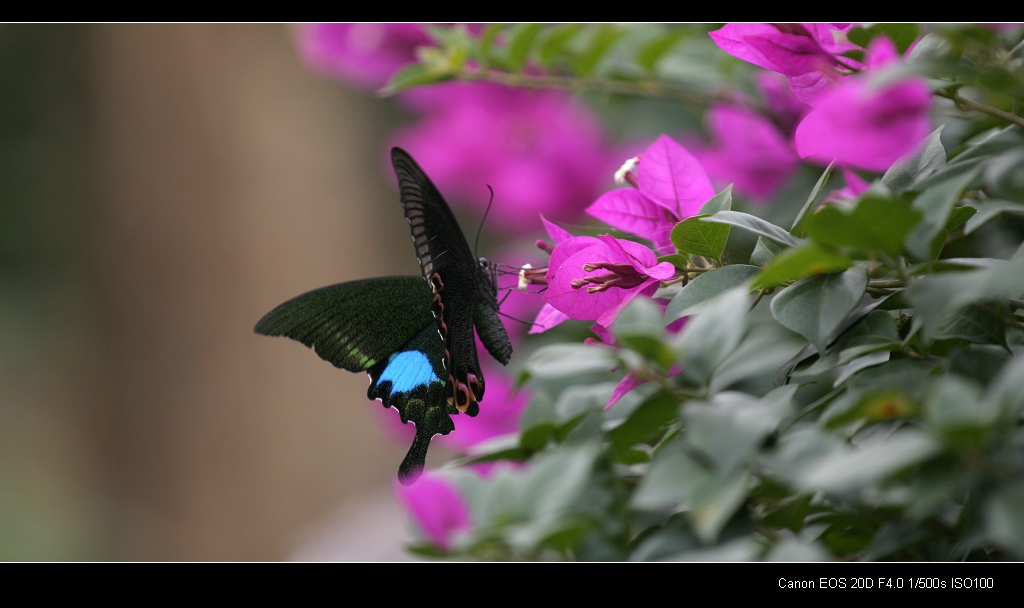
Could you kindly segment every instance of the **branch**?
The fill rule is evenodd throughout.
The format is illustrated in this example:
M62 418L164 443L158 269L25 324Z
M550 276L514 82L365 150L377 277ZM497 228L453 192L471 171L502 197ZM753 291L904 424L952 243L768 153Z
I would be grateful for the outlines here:
M945 89L940 89L935 93L953 101L961 111L973 110L1005 120L1024 128L1024 118L971 100L961 96L958 92Z

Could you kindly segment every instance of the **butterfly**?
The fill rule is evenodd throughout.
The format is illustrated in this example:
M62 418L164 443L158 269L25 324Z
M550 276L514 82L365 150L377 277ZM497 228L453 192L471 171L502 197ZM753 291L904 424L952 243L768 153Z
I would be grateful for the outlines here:
M408 153L397 147L391 150L391 160L398 179L401 201L423 275L363 279L313 290L279 305L264 316L253 328L257 334L288 337L311 347L318 356L340 368L353 372L366 371L371 381L366 396L398 411L403 423L413 422L417 429L413 442L398 471L399 481L411 485L421 474L431 439L437 434L446 435L455 429L451 416L460 412L476 417L486 389L473 334L474 328L489 353L503 365L509 362L513 348L498 314L499 307L493 269L484 257L475 261L456 219L439 191Z

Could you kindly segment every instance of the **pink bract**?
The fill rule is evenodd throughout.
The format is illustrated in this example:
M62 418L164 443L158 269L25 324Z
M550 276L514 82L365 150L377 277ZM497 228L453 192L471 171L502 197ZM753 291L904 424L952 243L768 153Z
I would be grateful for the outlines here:
M849 77L820 96L798 127L795 134L796 148L801 157L824 163L835 161L842 165L882 172L902 157L914 151L931 131L930 110L933 96L922 78L907 78L875 84L874 71L878 66L897 60L894 47L887 38L875 38L868 52L871 71Z
M456 485L439 474L428 470L424 472L417 482L408 486L394 484L395 491L418 527L433 544L444 550L449 550L455 536L471 527L470 512Z

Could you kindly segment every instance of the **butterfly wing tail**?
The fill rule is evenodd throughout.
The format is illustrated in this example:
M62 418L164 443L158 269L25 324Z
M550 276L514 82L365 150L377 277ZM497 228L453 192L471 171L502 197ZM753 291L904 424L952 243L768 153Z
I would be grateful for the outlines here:
M398 476L399 481L404 485L408 486L416 482L421 475L425 465L425 461L432 435L423 432L417 427L416 435L410 448L399 467Z
M437 434L445 435L454 430L454 425L450 417L446 400L440 398L438 404L429 408L418 420L414 420L416 427L416 433L411 446L401 464L398 473L399 481L404 485L410 485L416 482L420 476L425 466L425 460L431 440Z

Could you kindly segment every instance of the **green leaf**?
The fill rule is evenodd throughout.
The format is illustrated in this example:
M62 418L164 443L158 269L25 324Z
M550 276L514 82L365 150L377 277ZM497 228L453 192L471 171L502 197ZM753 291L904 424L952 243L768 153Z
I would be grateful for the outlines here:
M729 226L724 224L714 224L701 221L701 218L710 216L702 215L689 218L676 224L671 233L671 241L678 251L719 260L727 242L730 230Z
M731 210L732 206L732 185L730 185L710 199L702 206L697 215L710 215L725 210Z
M391 82L381 91L382 95L389 96L394 95L402 91L418 86L433 84L450 81L455 77L455 72L441 72L430 70L425 66L420 64L410 64L397 72L392 78Z
M546 518L555 518L563 515L576 496L583 491L586 485L597 454L594 446L585 445L578 447L566 447L556 452L551 452L534 461L526 476L523 499L532 505L535 516Z
M695 533L704 543L712 543L717 540L723 528L747 497L747 492L752 480L750 473L744 470L738 470L727 476L713 477L710 482L699 487L693 495L691 510L689 514Z
M926 404L926 420L942 435L945 442L957 447L966 445L981 447L983 443L982 439L999 419L998 409L982 400L980 387L972 382L954 376L936 378L929 388Z
M665 311L665 322L669 323L681 317L696 313L703 305L719 295L733 288L744 284L759 273L760 269L754 266L742 265L731 265L705 272L699 275L682 288L680 292L673 297Z
M727 224L738 227L787 246L793 246L803 242L780 227L755 216L749 214L727 210L723 210L709 217L700 218L704 222Z
M636 61L643 68L648 71L652 71L660 60L676 45L685 38L690 36L691 32L683 28L669 27L664 30L660 35L652 36L639 50L636 54Z
M918 404L904 391L898 388L889 388L881 390L851 390L830 405L821 418L825 428L836 429L861 421L870 423L893 419L917 417L919 410Z
M477 38L478 58L480 69L488 69L495 60L495 42L499 36L505 29L505 25L500 23L492 23L486 25L483 30Z
M550 421L544 421L524 429L521 434L520 440L521 446L531 451L539 451L543 449L554 436L556 425Z
M921 331L924 339L929 340L945 335L977 336L991 333L993 326L975 313L960 315L961 311L969 305L1020 296L1024 291L1024 256L1018 255L1012 261L993 260L986 266L973 271L933 273L918 280L906 291L907 297L915 307L914 324L915 331ZM979 334L972 326L980 329L983 324L986 328Z
M581 24L568 23L556 25L548 28L542 33L538 53L538 58L544 66L551 68L556 64L562 55L568 54L573 41L585 26Z
M797 495L795 496L788 496L778 505L773 505L767 515L761 520L762 524L775 528L785 528L798 533L802 528L809 511L809 507L812 497L808 495Z
M689 264L690 260L686 255L680 254L668 254L657 258L658 262L668 262L673 264L678 269L685 269Z
M1001 412L1002 420L1007 427L1016 424L1024 410L1024 400L1019 396L1024 395L1024 356L1015 356L1004 365L995 378L988 386L985 399Z
M606 57L617 40L623 36L625 30L616 25L603 24L587 30L590 37L583 52L576 57L575 67L577 72L580 76L586 77L594 75L597 65Z
M798 213L790 231L793 235L802 238L806 235L804 225L812 210L814 209L817 198L828 181L835 163L833 160L823 172L812 189L804 205Z
M812 275L828 274L842 271L852 266L854 262L850 257L830 249L824 248L814 243L807 243L796 247L784 250L770 262L761 274L751 284L751 289L760 289L780 285Z
M981 163L967 163L954 166L950 165L946 170L939 173L935 179L928 181L926 189L913 201L913 208L925 216L907 240L907 249L920 260L934 259L933 241L944 228L954 204L960 197L964 189L978 177L982 168Z
M954 315L944 318L936 329L927 335L937 340L956 338L979 344L998 344L1008 348L1006 341L1005 325L999 317L973 307L969 307Z
M848 33L849 40L865 49L873 39L879 36L884 36L890 39L895 45L899 54L904 54L918 40L920 26L914 23L877 23L867 27L862 26L851 29Z
M672 355L665 341L663 316L659 307L647 298L638 298L630 302L617 318L613 326L613 331L617 342L624 347L642 355L648 360L657 362L664 370L672 365Z
M874 195L870 192L858 199L855 207L848 210L837 205L826 205L809 217L806 223L806 235L816 242L827 246L852 249L867 252L869 256L874 252L880 251L890 256L896 256L901 252L904 240L922 218L922 214L901 201Z
M942 145L940 136L945 126L941 126L928 136L925 145L912 156L897 162L883 175L881 182L893 193L898 196L913 186L916 182L941 169L946 165L946 151Z
M714 299L714 304L703 308L699 313L692 317L674 341L673 346L679 364L685 377L703 385L709 381L714 370L736 347L746 329L746 317L752 297L745 288L739 287L728 291Z
M618 458L622 459L626 453L639 443L661 434L668 425L677 418L679 406L678 399L672 395L662 391L647 399L618 426L611 430L608 434L611 450Z
M767 238L757 237L757 241L753 251L750 256L750 264L756 266L764 267L774 258L787 248Z
M830 336L862 299L867 283L867 277L863 268L855 267L840 274L817 276L802 280L788 287L776 295L771 302L771 310L776 319L786 327L804 336L815 345L819 353L824 353Z
M533 377L571 377L590 372L605 371L615 365L614 353L610 349L577 344L554 344L539 349L524 363L524 369Z
M805 542L788 538L784 538L774 545L764 559L769 562L804 562L819 562L830 561L832 558L823 546L816 542Z
M659 527L640 539L634 551L629 555L629 562L651 562L663 560L673 555L682 554L696 549L701 546L698 540L686 524L684 526L682 517L675 517L667 522L664 526Z
M969 147L949 162L950 168L966 165L973 166L979 161L985 161L994 156L999 156L1005 153L1017 150L1024 145L1024 131L1015 126L1010 126L1003 129L989 132L975 138Z
M773 383L773 375L808 343L800 337L773 320L767 307L758 307L751 311L748 333L733 351L727 355L715 371L709 389L713 394L727 389L748 391L753 394L762 394L779 385Z
M946 232L953 232L966 223L972 217L977 213L977 209L970 206L962 206L960 207L954 207L951 212L945 228Z
M767 436L777 428L782 418L792 412L790 399L767 398L760 400L738 393L718 394L709 404L689 403L683 410L682 416L685 423L685 436L692 449L705 456L707 460L715 465L715 470L721 475L729 475L742 466L754 455ZM786 387L778 394L792 396L793 391L790 387Z
M508 56L511 71L516 72L522 71L528 59L533 46L544 26L537 23L520 23L510 28L506 44L508 51Z
M977 213L968 219L966 223L965 234L970 234L986 223L1000 214L1008 213L1018 217L1024 216L1024 205L1007 201L997 200L991 200L979 208Z
M995 489L986 498L984 505L984 515L986 534L989 541L1003 548L1018 560L1024 559L1024 518L1019 517L1021 506L1024 502L1024 482L1017 481Z
M922 431L911 429L901 429L888 436L860 446L842 446L821 457L806 463L797 480L798 485L807 491L846 492L854 491L879 483L904 468L922 462L939 451L939 447L932 438Z
M694 490L709 476L708 471L703 467L679 445L672 445L657 451L649 472L641 480L631 499L632 506L639 510L676 510L688 507Z

